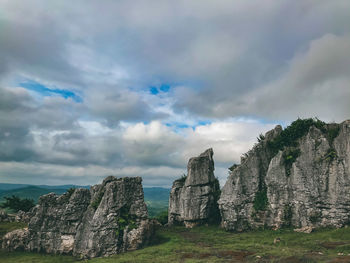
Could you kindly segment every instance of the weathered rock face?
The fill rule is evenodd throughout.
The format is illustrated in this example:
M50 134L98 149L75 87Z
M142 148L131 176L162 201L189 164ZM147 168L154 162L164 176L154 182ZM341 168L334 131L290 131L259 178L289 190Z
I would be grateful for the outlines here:
M0 210L0 222L11 222L15 221L15 216L7 214L5 210Z
M154 223L148 219L148 214L143 195L143 191L140 177L130 178L117 178L110 176L105 179L101 185L96 185L89 189L77 189L58 196L53 193L40 197L38 205L32 210L33 216L30 221L27 229L17 233L12 232L7 234L3 240L3 248L10 250L23 249L29 251L70 254L86 258L110 255L139 248L149 242L154 232Z
M280 126L267 133L263 139L242 159L242 163L234 168L222 190L219 205L222 218L222 225L225 229L238 231L263 226L278 228L282 226L292 226L296 228L309 227L333 226L340 227L350 222L350 121L346 121L340 124L311 125L305 134L288 146L282 147L277 151L271 147L281 136L282 130Z
M175 224L184 223L186 227L192 227L199 224L208 223L212 223L219 221L220 213L218 209L217 202L220 193L219 182L214 176L214 171L213 150L209 149L199 156L190 159L187 167L188 175L178 180L174 181L170 195L169 202L169 215L168 219L169 225Z

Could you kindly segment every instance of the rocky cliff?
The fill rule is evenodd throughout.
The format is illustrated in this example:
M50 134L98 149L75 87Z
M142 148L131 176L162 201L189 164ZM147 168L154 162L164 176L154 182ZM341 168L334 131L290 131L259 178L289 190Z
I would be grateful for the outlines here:
M28 228L8 233L3 240L3 248L10 250L21 250L54 253L72 254L83 258L87 258L110 255L139 248L149 242L154 232L154 223L148 220L148 214L144 200L141 177L127 178L117 178L110 176L105 179L102 184L93 186L89 189L73 189L60 196L51 193L40 197L38 205L31 212L33 216L29 223Z
M174 181L171 191L169 201L169 217L168 219L169 225L176 224L185 224L186 227L192 227L199 224L208 223L213 223L219 220L220 213L218 209L217 202L220 193L219 182L214 176L213 149L208 149L197 157L194 157L189 160L187 168L188 172L187 175L180 179Z
M222 218L222 225L225 229L238 231L265 226L275 228L283 226L302 227L316 227L333 226L340 227L350 222L350 119L340 124L326 124L318 120L309 119L303 120L298 119L283 131L280 125L264 136L260 135L259 142L242 159L240 165L234 165L218 201Z

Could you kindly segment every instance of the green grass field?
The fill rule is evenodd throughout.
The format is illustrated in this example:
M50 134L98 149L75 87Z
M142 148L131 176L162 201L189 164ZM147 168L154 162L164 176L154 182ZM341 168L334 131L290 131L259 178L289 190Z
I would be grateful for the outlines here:
M101 263L126 262L238 262L350 262L350 228L334 229L320 229L310 234L296 233L291 230L286 229L277 231L267 230L254 231L243 233L236 233L226 232L215 226L206 227L204 226L192 229L186 229L183 227L175 227L159 229L154 244L139 250L118 255L107 258L99 258L81 261L69 256L48 255L32 253L18 252L0 252L0 262L17 263L31 263L52 262L63 263L78 262ZM3 235L7 230L11 230L24 225L16 223L2 223L0 226L0 234ZM274 244L274 239L278 237L282 240L278 243Z

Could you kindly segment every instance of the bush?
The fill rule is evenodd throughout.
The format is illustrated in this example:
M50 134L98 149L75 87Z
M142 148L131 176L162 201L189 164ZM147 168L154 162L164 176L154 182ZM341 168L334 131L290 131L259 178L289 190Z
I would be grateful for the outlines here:
M267 191L267 189L265 185L263 188L256 193L253 204L253 209L254 207L255 211L260 211L265 210L268 204Z
M339 135L340 130L340 126L336 124L331 124L331 125L328 130L327 138L330 143L333 144L334 139Z
M332 162L336 157L337 159L337 154L335 149L331 148L329 150L328 148L326 155L325 153L324 160L325 160L329 162Z
M119 217L117 220L118 228L116 231L116 235L119 236L123 236L124 231L127 226L128 226L128 231L130 231L138 227L135 219L135 216L130 214L130 206L123 206L119 211Z
M271 141L268 142L268 146L272 152L276 154L280 150L281 150L285 147L294 147L298 146L297 140L306 135L312 125L324 132L326 132L326 124L320 120L311 118L307 119L302 119L298 118L297 120L293 122L286 128L281 132L281 134Z
M264 140L265 138L266 137L262 134L259 134L259 137L257 137L258 142L260 142Z
M179 179L178 179L174 181L184 183L186 181L187 177L184 173Z
M286 174L288 176L290 176L291 172L292 165L296 160L299 155L300 157L300 149L294 148L287 148L283 153L283 157Z
M96 210L98 207L103 197L104 193L105 192L101 190L93 201L92 200L91 207L92 207Z
M25 212L28 212L31 208L35 206L34 200L26 198L22 199L20 197L13 195L10 197L4 197L5 201L5 202L0 205L1 208L7 208L12 210L15 212L19 212L17 211L21 210Z
M289 205L285 205L283 213L283 225L284 227L288 227L292 226L292 218L293 214L292 207Z
M164 210L166 211L163 211L156 216L155 219L163 225L164 225L168 223L168 210Z

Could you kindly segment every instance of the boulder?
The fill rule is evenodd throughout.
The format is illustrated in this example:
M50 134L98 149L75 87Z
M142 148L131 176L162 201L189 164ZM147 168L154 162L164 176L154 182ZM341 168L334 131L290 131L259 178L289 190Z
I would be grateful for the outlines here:
M169 200L168 225L179 224L183 224L187 227L191 227L202 224L218 222L220 218L220 213L218 209L217 201L220 194L219 182L214 175L213 149L208 149L197 157L194 157L189 160L187 168L187 176L174 181L171 191Z
M89 189L73 189L60 196L53 193L41 196L37 206L32 209L32 216L29 222L28 228L25 232L23 244L15 241L19 239L19 233L10 232L5 239L2 246L9 251L20 249L31 251L60 254L70 254L83 258L90 258L110 255L140 248L150 242L155 230L155 223L148 219L148 214L143 194L141 177L126 178L118 178L111 176L105 179L102 184L93 186Z
M0 208L0 222L14 222L15 220L15 216L13 215L8 214L5 210L1 210Z

